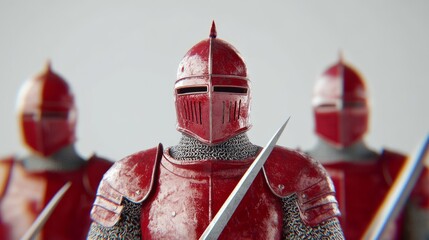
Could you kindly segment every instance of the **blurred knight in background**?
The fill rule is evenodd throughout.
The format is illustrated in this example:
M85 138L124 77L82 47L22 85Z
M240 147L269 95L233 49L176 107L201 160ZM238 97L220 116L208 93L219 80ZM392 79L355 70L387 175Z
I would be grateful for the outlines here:
M313 108L315 124L315 132L318 138L315 147L307 152L312 157L321 162L330 175L334 183L341 213L340 221L346 238L352 240L361 238L384 199L393 182L397 177L406 159L404 155L388 149L384 149L378 152L370 148L365 144L364 137L368 129L369 109L367 90L362 76L351 66L345 63L340 55L339 61L328 68L316 82L313 97ZM414 188L404 210L396 219L392 219L386 229L383 236L387 239L429 239L429 174L426 166Z
M49 201L65 183L71 182L71 186L60 201L35 239L85 239L90 223L89 213L95 197L97 187L104 173L113 164L109 160L93 155L89 159L85 159L78 154L75 149L77 116L74 96L67 82L52 70L49 62L43 72L27 81L21 89L18 99L18 119L23 141L30 153L23 157L10 156L0 161L0 239L20 239L30 227Z

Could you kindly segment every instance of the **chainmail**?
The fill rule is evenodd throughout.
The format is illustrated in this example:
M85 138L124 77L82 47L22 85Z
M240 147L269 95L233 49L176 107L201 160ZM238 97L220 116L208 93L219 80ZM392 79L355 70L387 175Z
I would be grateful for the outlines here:
M93 222L90 228L87 240L94 240L133 239L141 239L140 215L141 213L141 203L134 203L124 198L122 205L124 205L124 208L121 214L120 220L112 227L105 227Z
M259 149L259 146L254 145L250 142L246 133L242 133L220 144L211 146L203 143L194 138L187 135L183 134L178 144L170 148L170 155L174 158L178 160L182 160L186 161L195 160L207 159L214 160L237 160L246 159L255 156Z
M339 222L337 218L333 218L322 223L314 227L309 226L304 223L301 218L297 204L297 197L295 194L288 197L282 199L283 203L284 218L283 223L283 239L310 239L343 240L344 238Z

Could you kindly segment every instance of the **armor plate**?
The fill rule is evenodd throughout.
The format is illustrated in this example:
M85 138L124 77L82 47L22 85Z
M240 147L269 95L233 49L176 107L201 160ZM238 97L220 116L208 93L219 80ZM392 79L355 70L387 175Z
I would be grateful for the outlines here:
M386 194L405 160L404 156L388 151L383 151L382 155L378 158L371 161L349 162L341 162L324 165L325 169L329 172L337 190L336 195L342 215L339 219L345 234L346 239L360 239L377 211ZM386 234L389 235L389 239L399 239L402 232L402 226L401 216L390 225ZM363 172L366 177L362 177Z
M100 185L97 198L91 214L93 220L104 226L113 226L119 221L122 209L123 197L134 202L141 202L142 211L140 220L143 239L155 239L176 238L197 239L203 232L252 162L254 158L243 160L203 160L179 161L171 157L167 148L160 156L161 146L140 152L130 156L116 163L106 174ZM336 203L333 186L320 164L299 153L276 146L265 164L263 169L256 178L219 238L241 239L245 238L270 239L278 239L282 236L283 218L282 203L281 198L294 194L298 195L298 202L302 218L308 225L316 225L339 214Z

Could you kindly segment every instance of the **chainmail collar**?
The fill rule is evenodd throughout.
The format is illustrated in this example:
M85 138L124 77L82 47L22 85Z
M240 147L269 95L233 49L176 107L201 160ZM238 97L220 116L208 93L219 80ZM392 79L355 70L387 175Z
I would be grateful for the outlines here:
M183 133L178 145L171 147L169 154L174 158L178 160L182 160L186 161L207 159L216 160L238 160L247 159L256 155L260 147L252 144L248 138L247 133L242 133L220 144L211 146L203 143L192 137Z

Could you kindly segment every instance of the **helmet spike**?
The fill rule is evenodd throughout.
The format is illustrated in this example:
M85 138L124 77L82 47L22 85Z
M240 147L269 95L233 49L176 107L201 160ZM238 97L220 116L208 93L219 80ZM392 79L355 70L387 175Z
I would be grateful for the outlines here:
M339 76L341 79L340 83L342 91L341 90L342 101L339 101L338 103L338 107L341 109L345 108L344 107L344 99L343 99L345 95L344 90L345 86L345 73L344 58L342 49L340 49L338 55L338 62L337 67L338 65Z
M340 49L338 55L339 53L339 62L338 60L339 64L343 65L344 63L344 57L343 50Z
M210 36L208 37L212 38L216 38L217 36L217 34L215 22L213 19L211 28L210 32Z
M47 59L45 63L45 67L43 72L46 73L51 72L52 70L52 64L50 59Z

